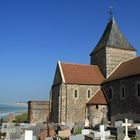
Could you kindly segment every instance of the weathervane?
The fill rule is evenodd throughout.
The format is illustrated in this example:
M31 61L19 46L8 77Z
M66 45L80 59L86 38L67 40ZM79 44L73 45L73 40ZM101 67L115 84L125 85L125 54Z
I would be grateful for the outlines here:
M109 20L112 20L113 19L113 15L112 6L109 7L109 13L108 11L109 15Z

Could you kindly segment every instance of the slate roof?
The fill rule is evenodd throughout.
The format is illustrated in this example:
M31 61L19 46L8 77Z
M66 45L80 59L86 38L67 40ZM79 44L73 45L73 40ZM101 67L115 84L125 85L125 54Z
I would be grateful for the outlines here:
M109 76L103 83L109 82L111 81L120 79L125 78L130 76L134 76L140 74L140 56L138 57L137 57L133 59L126 61L120 64Z
M100 85L103 81L105 79L98 67L97 65L89 65L75 64L61 63L62 72L64 77L65 83L74 84L81 84L88 85L86 84L91 85L89 84L94 85Z
M114 19L113 17L108 23L102 36L95 48L90 55L94 52L98 51L100 49L107 46L109 47L118 48L125 49L129 50L136 51L124 36L120 30L115 20Z
M98 89L97 91L91 98L87 103L88 104L93 104L98 105L96 104L101 105L107 105L108 103L107 98L104 91L102 89Z

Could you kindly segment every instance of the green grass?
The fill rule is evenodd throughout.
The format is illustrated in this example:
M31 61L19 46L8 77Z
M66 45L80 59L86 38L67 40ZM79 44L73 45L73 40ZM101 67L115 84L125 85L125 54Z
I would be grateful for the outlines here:
M82 128L76 128L75 130L75 134L81 134L82 130Z
M136 140L136 138L134 137L132 138L130 139L132 140Z
M24 113L15 117L15 121L13 122L19 123L23 123L28 121L28 118L27 113Z

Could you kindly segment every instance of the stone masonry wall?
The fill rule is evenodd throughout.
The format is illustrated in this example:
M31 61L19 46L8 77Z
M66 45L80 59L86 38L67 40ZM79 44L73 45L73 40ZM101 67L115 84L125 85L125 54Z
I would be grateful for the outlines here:
M92 54L90 60L91 58L91 64L94 65L98 65L101 71L106 78L121 62L126 61L128 60L136 57L136 51L126 50L115 48L107 47L105 47Z
M88 110L88 114L90 123L92 123L94 125L101 124L101 123L103 119L103 117L107 117L107 105L89 105L87 106Z
M50 110L50 106L49 101L29 101L28 104L28 119L30 123L40 123L47 122L47 119L49 119Z
M140 122L140 96L138 96L137 84L140 83L140 74L139 76L135 76L119 80L117 80L107 83L103 84L103 86L102 86L105 90L107 94L107 95L109 99L109 91L110 87L112 90L112 92L113 96L111 100L110 98L109 104L109 108L110 108L109 112L112 123L113 122L116 120L123 120L127 117L129 119L131 119L135 121L136 122ZM125 98L122 98L121 93L122 93L121 88L123 85L125 88Z
M107 76L122 62L129 60L136 57L136 51L126 50L114 48L108 47L106 47L106 72Z
M52 87L51 92L51 97L52 95L51 100L51 121L57 123L59 118L59 97L61 84L57 85L56 85Z
M94 53L90 56L90 64L93 65L98 65L99 69L100 69L104 76L105 78L106 76L106 50L107 49L103 48L99 50Z
M89 99L87 95L87 90L91 90L91 96L96 92L99 87L100 86L94 85L96 86L92 85L78 85L68 84L67 87L67 95L66 95L67 100L66 107L67 105L66 112L66 122L84 122L86 113L85 115L86 104ZM78 92L78 96L76 99L74 96L74 90L77 90Z

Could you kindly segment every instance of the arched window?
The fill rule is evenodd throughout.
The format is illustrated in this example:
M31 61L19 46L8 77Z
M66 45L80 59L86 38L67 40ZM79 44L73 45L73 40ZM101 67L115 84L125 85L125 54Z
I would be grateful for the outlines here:
M121 98L124 99L125 97L125 86L122 86L121 89Z
M89 89L87 92L87 97L90 98L91 96L91 91Z
M78 91L76 90L74 90L74 97L77 98L78 96Z
M113 93L112 88L109 88L109 99L111 100L113 97Z
M138 83L137 86L137 94L140 98L140 83Z

